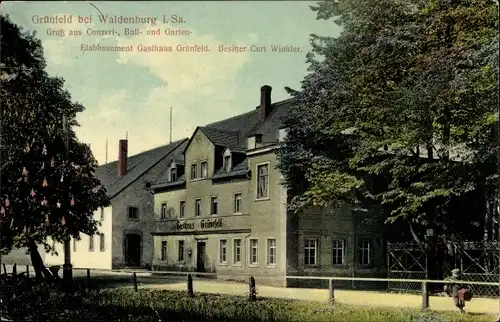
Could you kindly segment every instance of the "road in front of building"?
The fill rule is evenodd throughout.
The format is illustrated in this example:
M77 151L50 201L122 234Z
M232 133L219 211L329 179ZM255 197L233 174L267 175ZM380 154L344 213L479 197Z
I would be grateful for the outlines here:
M378 292L347 290L335 290L335 303L350 305L361 306L407 308L420 309L422 297L418 295L404 294L391 294L383 292ZM303 300L308 301L328 302L328 289L282 288L256 285L258 296ZM139 288L159 289L183 291L187 288L186 278L178 276L168 276L153 274L149 272L138 270L136 274L137 282ZM247 295L249 289L248 284L216 280L194 278L193 287L195 292L204 293L213 293L237 295ZM106 287L133 287L133 271L108 271L90 270L91 283ZM471 302L467 302L466 311L476 313L499 314L499 299L474 298ZM447 297L430 297L430 309L443 311L456 309L451 298ZM87 274L86 270L74 269L73 274L76 280L86 279ZM8 273L12 272L12 266L7 266ZM24 270L18 267L16 272L20 273ZM33 275L32 269L29 274Z
M336 303L348 305L361 306L388 307L421 309L422 296L409 294L393 294L382 292L347 290L335 290L335 299ZM260 286L256 284L258 296L323 302L328 303L328 289L292 288L284 288L265 286ZM193 288L195 292L204 293L239 295L244 296L248 294L249 288L248 284L193 277ZM161 276L149 273L136 272L138 288L160 289L182 291L187 289L186 277L166 276ZM490 314L494 315L499 314L499 299L476 298L467 303L466 311L470 312ZM448 297L434 297L430 297L430 309L441 311L456 310L452 299ZM133 287L132 273L123 272L124 283L122 287ZM108 275L108 279L119 278L116 274L112 277ZM98 278L107 279L103 276Z
M335 302L341 304L359 306L387 307L420 309L421 305L422 297L418 295L402 294L392 294L381 292L360 291L348 290L335 290ZM257 295L263 297L270 297L302 300L309 301L328 302L328 289L281 288L264 286L257 286ZM217 293L237 295L248 295L249 288L247 284L209 280L201 280L195 279L193 283L194 292L205 293ZM494 315L499 313L499 299L494 299L477 298L467 303L466 311L470 312L490 314ZM430 309L442 311L456 310L452 299L448 297L430 297ZM186 282L172 282L163 284L151 283L143 283L141 287L158 289L175 290L179 291L186 290ZM148 280L145 277L143 281Z

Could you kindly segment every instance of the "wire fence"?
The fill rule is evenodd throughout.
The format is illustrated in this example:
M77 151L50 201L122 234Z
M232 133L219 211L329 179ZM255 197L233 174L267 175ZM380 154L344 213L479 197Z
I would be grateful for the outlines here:
M500 291L500 284L498 275L488 274L467 274L467 273L463 275L463 279L465 283L475 282L477 281L486 282L492 284L470 284L473 294L477 294L477 296L493 298L499 297Z
M388 243L387 250L388 279L401 279L405 281L388 283L388 290L395 292L408 293L416 293L422 291L419 283L409 281L413 279L426 279L441 280L450 275L452 269L458 268L462 273L462 279L471 285L472 292L479 297L496 298L500 296L500 243L496 241L471 242L467 241L455 241L444 244L428 242L424 243L406 242ZM438 284L431 284L429 291L433 293L440 292L443 288ZM471 282L483 282L491 284L475 284Z
M417 293L421 291L421 283L417 282L409 282L406 280L425 280L425 272L419 271L400 271L394 270L389 274L388 281L388 290L400 293ZM401 280L403 281L393 281L393 279Z

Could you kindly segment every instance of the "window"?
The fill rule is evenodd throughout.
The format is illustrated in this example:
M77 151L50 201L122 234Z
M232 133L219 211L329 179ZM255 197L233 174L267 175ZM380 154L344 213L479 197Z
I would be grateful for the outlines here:
M174 167L170 169L170 182L175 182L177 179L177 171L176 167Z
M207 178L208 176L208 169L207 162L203 161L205 162L201 162L201 174L202 178Z
M224 159L224 171L226 172L230 172L231 170L231 156L225 156Z
M258 241L257 239L250 239L250 256L249 261L250 259L250 265L258 265L259 258Z
M211 197L211 213L212 215L216 215L218 212L218 201L217 197Z
M163 220L167 218L167 203L163 203L161 204L161 208L160 219L162 219Z
M191 167L191 177L192 181L193 179L197 179L197 166L196 164L192 164Z
M362 240L361 242L360 240L359 255L359 264L364 265L369 265L371 262L371 241L367 240Z
M273 266L276 265L276 239L272 238L267 240L267 265Z
M129 207L128 210L128 218L133 220L137 220L138 218L138 208L136 207Z
M242 197L241 193L237 193L235 194L234 195L234 199L233 212L236 213L241 213L241 207Z
M184 261L184 242L185 241L181 240L179 241L178 242L178 261L180 262Z
M305 242L304 255L305 265L316 265L317 263L317 252L318 240L316 239L306 239Z
M77 250L77 240L75 239L73 239L73 252L76 252Z
M332 264L335 265L343 265L344 263L345 244L344 240L333 239L332 256Z
M100 220L101 222L104 221L104 209L102 206L100 209Z
M200 216L201 212L201 199L196 199L195 202L195 216Z
M89 238L89 251L92 252L94 251L94 235L90 235Z
M227 240L225 239L220 239L219 242L219 264L227 264Z
M100 235L100 251L103 252L105 251L105 236L102 232Z
M242 240L240 239L233 239L233 264L241 264L242 248Z
M161 261L166 261L167 257L167 241L162 241L161 244Z
M268 171L269 165L267 164L257 165L257 198L259 199L264 198L268 198L269 196L268 187L269 189L269 178Z
M179 210L179 218L184 218L185 216L185 212L186 208L185 207L185 201L180 201Z

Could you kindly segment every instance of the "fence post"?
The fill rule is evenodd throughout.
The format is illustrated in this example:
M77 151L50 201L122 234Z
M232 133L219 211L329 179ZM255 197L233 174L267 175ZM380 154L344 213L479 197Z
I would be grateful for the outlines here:
M133 281L134 287L134 291L138 291L137 282L136 272L134 272L133 275Z
M188 274L187 287L188 295L191 297L195 296L194 295L193 284L193 280L191 274Z
M30 277L29 266L30 265L26 265L26 275L28 279Z
M85 288L90 289L90 269L87 269L86 286L87 287Z
M334 305L335 299L334 292L334 288L333 281L331 278L329 281L329 303L330 305Z
M15 276L17 275L17 264L14 264L13 266L12 275Z
M255 280L253 276L250 276L249 281L249 300L251 301L255 301L256 299L256 291Z
M4 272L7 276L7 273L6 264L4 263L3 266Z
M425 282L422 282L422 310L425 310L429 308L429 297L428 286L427 281L423 281Z

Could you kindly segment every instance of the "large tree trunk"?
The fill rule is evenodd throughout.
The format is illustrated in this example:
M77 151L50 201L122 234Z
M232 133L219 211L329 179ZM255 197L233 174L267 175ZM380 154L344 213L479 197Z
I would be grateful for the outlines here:
M53 280L53 276L50 272L45 266L43 262L43 260L38 250L38 248L35 242L30 240L28 248L30 253L31 260L35 273L37 279L40 279L45 278L49 280Z

